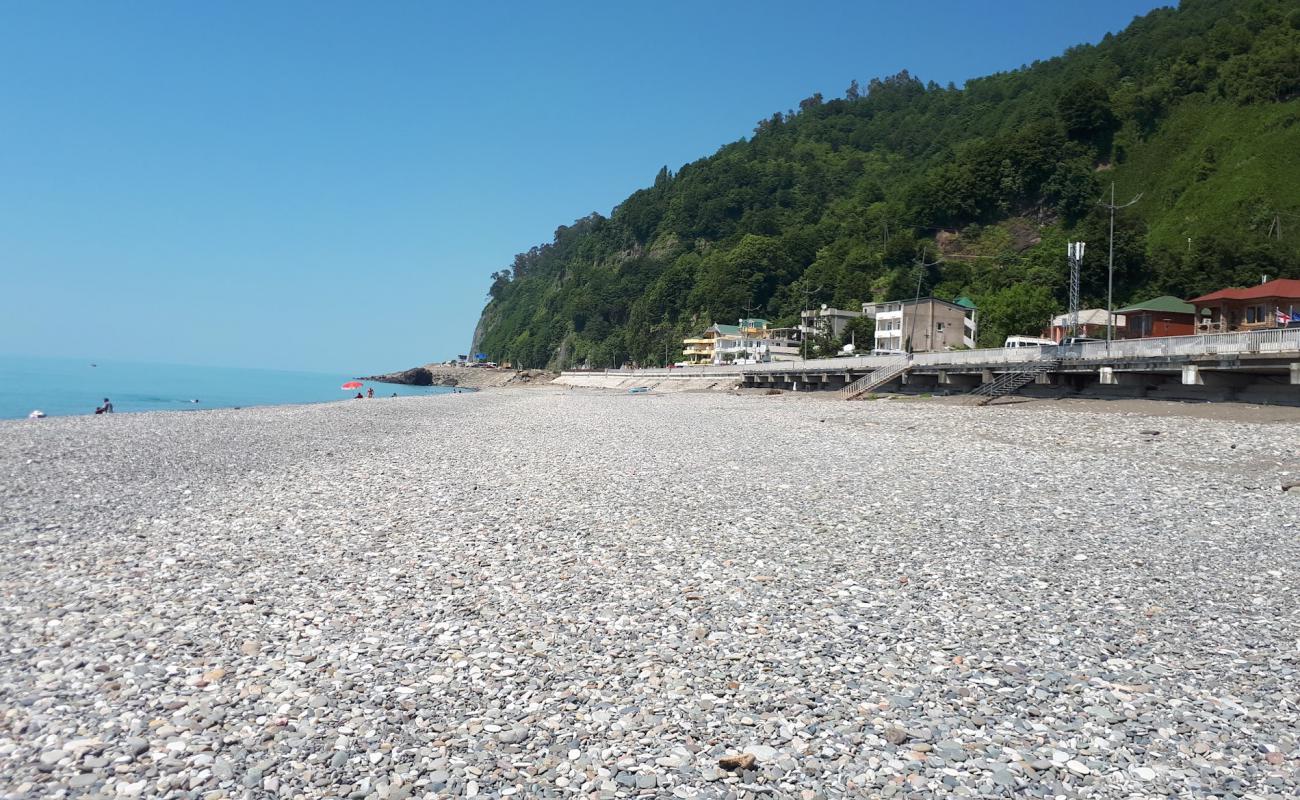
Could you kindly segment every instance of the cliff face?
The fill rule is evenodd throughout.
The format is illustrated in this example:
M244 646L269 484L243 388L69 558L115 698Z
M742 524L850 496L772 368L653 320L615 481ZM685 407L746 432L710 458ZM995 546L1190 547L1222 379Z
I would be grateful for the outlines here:
M489 302L484 308L474 329L471 341L469 355L479 352L479 349L486 331L491 327L492 322L496 315L496 307L494 303Z

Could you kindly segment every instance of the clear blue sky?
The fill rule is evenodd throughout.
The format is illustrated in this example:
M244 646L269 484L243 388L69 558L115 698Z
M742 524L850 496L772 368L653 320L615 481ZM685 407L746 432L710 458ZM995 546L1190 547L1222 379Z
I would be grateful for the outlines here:
M58 2L0 3L0 353L345 371L393 370L465 352L492 273L579 216L613 207L667 164L673 170L751 132L755 122L816 92L839 97L848 83L907 69L924 80L957 82L1055 55L1071 44L1094 41L1162 3L1151 0L1099 0L1084 4L1035 0L875 2L436 3L432 2Z

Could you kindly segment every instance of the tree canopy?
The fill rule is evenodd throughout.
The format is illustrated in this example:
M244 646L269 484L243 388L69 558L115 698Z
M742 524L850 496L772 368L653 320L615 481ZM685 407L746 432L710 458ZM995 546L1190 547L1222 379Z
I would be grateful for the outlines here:
M849 85L843 98L806 97L794 111L776 113L757 122L753 136L673 171L664 166L649 187L633 193L607 216L594 214L557 229L553 241L517 256L509 269L494 272L474 344L493 359L526 367L663 363L678 358L681 337L747 315L792 325L802 307L823 303L850 309L864 301L910 298L917 288L945 299L967 294L982 309L981 344L994 344L1010 333L1034 334L1066 303L1066 242L1090 242L1083 279L1086 305L1105 303L1107 221L1101 199L1113 180L1123 201L1141 191L1143 200L1117 217L1115 252L1116 303L1167 293L1182 296L1269 276L1300 277L1300 157L1300 11L1293 0L1185 0L1178 9L1157 9L1095 45L1078 45L1057 58L970 81L962 88L925 83L908 72Z

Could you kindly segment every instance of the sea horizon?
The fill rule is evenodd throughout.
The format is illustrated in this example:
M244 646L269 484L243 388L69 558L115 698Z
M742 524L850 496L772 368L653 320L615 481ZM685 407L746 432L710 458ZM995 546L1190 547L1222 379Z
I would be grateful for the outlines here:
M341 385L356 378L355 373L273 369L252 367L219 367L122 360L0 354L0 419L22 419L39 410L47 416L73 416L94 413L106 397L112 401L114 413L140 413L158 411L179 411L328 402L355 398L356 390L342 390ZM373 386L376 399L393 396L421 396L452 392L448 387L420 387L365 381L362 393Z

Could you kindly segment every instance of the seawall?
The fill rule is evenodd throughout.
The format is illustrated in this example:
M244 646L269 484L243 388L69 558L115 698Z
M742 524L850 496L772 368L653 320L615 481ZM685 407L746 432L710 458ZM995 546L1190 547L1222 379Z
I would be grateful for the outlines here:
M712 391L728 391L736 388L742 380L741 374L693 375L663 375L661 370L649 370L638 373L594 372L575 371L562 373L552 382L557 385L616 390L628 390L640 387L645 387L657 392Z

